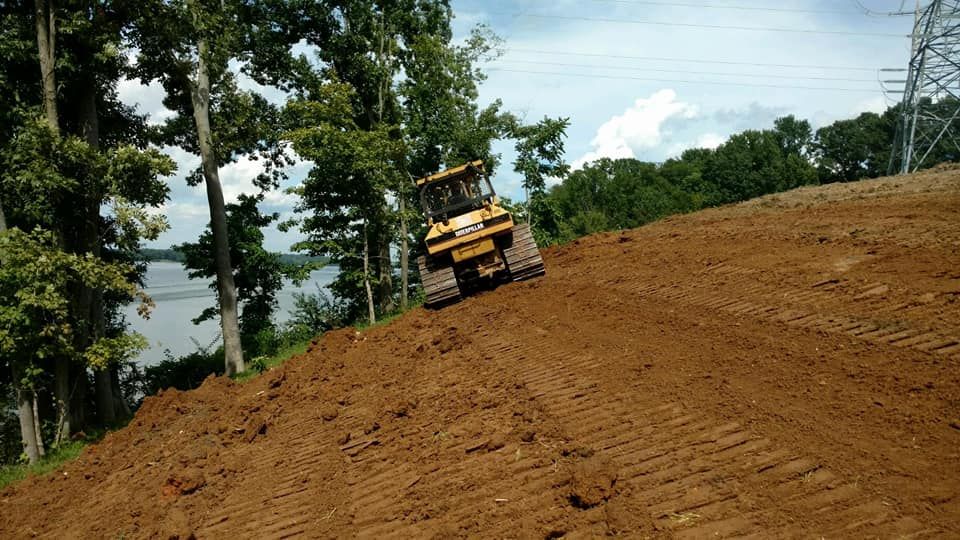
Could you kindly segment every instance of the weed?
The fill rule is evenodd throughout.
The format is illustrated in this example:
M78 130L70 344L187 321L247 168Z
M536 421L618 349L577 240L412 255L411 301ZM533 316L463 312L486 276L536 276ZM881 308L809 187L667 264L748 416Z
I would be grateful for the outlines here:
M670 519L680 524L685 524L690 523L702 517L698 514L693 512L683 512L681 513L671 513L669 516Z

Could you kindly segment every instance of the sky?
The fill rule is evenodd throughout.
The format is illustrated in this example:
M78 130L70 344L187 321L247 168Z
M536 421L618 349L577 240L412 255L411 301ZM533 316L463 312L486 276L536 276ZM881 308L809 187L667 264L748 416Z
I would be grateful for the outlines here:
M500 98L504 108L532 123L546 116L569 118L565 158L575 169L594 159L631 157L659 163L692 147L716 147L737 131L770 128L775 118L790 114L809 120L814 129L865 111L881 112L900 97L883 89L902 90L902 84L881 84L880 80L903 79L903 73L878 71L907 67L912 16L889 16L884 13L900 9L902 0L824 0L513 0L452 0L455 39L463 39L476 24L485 24L504 39L503 55L485 65L489 77L480 88L481 106ZM204 186L188 187L183 177L198 165L199 159L176 148L166 149L179 165L177 174L167 179L172 197L163 209L172 227L148 247L162 248L196 239L209 220ZM170 115L160 103L164 92L158 85L132 80L119 85L120 98L157 123ZM219 170L227 203L242 193L255 193L252 180L259 171L257 163L242 159ZM509 165L514 156L510 142L500 142L493 147L503 160L493 179L497 192L521 200L520 178ZM290 218L296 198L279 190L268 193L260 209ZM266 248L285 253L301 234L266 231ZM302 162L290 169L286 188L302 180L310 166ZM269 98L281 103L283 95L266 90Z

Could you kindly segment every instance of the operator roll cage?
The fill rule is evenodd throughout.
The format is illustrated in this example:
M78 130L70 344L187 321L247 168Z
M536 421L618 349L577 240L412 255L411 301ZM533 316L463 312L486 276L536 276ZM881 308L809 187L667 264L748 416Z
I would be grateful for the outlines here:
M431 219L441 216L446 219L452 215L456 215L463 210L469 208L473 209L482 207L488 201L492 202L495 193L489 180L482 170L470 164L462 173L444 180L424 184L420 190L420 199L425 215ZM484 183L486 191L481 184L478 195L467 195L465 181L474 178ZM443 200L443 206L430 205L429 194L438 194ZM453 190L456 185L461 187L455 195ZM442 190L447 190L446 195Z

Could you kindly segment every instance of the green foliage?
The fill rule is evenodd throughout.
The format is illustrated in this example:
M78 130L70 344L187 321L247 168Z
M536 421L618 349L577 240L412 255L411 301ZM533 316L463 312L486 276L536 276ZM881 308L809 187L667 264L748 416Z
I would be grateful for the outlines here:
M48 474L58 469L68 462L77 458L88 445L97 440L99 436L77 440L72 440L48 451L46 455L37 463L33 465L22 464L0 465L0 490L29 477Z
M817 131L816 151L818 160L818 171L822 182L839 181L844 182L879 176L886 172L894 134L896 128L891 115L880 115L869 112L860 114L857 118L838 121Z
M288 328L305 337L310 337L319 335L329 330L344 326L347 322L347 310L345 305L333 298L318 287L317 293L313 294L294 293L294 309L291 313L291 318L288 322Z
M127 279L128 268L120 264L107 264L90 254L80 255L63 252L57 246L57 237L52 233L38 229L28 234L15 228L0 234L0 251L3 255L3 261L0 265L0 360L19 363L26 367L57 355L93 362L92 367L101 368L110 363L128 357L144 345L142 336L124 335L94 341L87 350L78 350L73 336L75 325L70 316L71 288L81 286L133 296L137 290Z
M304 278L315 265L299 267L283 263L279 254L266 251L263 246L264 237L262 229L268 227L277 220L278 214L265 215L260 213L257 205L263 200L263 196L240 195L238 203L226 205L228 234L230 241L230 256L234 269L234 280L242 310L240 317L240 327L245 351L250 357L273 351L270 339L274 332L272 316L277 306L276 294L282 289L284 278ZM208 226L196 243L185 243L174 248L176 252L183 253L190 278L215 278L216 270L213 253L214 245L212 234ZM204 310L194 321L195 325L218 315L218 306L212 306ZM216 279L209 286L217 291Z
M181 357L176 358L169 356L158 364L144 367L141 374L138 378L137 387L141 396L148 396L155 395L158 391L170 388L175 388L179 390L188 390L198 387L211 374L219 376L223 374L225 369L222 348L211 353L200 350Z
M569 123L568 118L551 119L547 117L533 125L512 125L509 129L509 136L516 141L515 148L517 155L514 165L514 171L521 174L523 178L522 186L532 195L541 194L546 190L547 178L563 179L570 169L563 159L564 149L564 141Z

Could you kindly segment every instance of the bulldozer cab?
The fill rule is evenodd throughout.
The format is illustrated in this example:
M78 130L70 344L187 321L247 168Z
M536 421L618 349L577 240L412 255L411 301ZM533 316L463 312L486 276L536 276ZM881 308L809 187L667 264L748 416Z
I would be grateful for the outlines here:
M495 195L494 191L482 168L482 163L478 161L418 180L421 202L425 215L432 221L445 221L453 217L459 216L481 208L492 202Z

